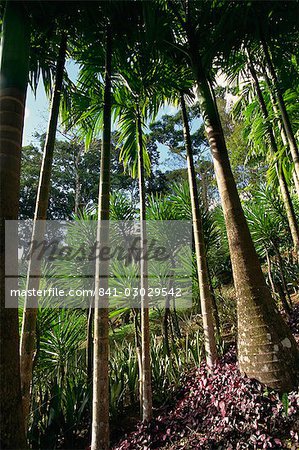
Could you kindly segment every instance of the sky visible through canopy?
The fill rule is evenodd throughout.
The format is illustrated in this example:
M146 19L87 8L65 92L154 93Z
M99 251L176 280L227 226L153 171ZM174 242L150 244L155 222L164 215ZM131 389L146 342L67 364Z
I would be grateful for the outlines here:
M26 146L30 144L39 146L39 140L35 133L41 134L46 132L49 112L49 101L46 95L42 80L40 81L37 90L36 97L30 88L28 89L27 94L23 140L23 145ZM171 153L167 146L158 143L158 147L160 152L160 161L159 161L161 170L168 170L168 160L171 155ZM73 61L69 60L66 65L67 72L71 80L75 82L78 74L78 66ZM178 112L178 108L171 105L165 105L160 111L156 120L159 120L164 114L168 114L172 115ZM192 123L192 132L196 131L200 124L200 120L194 120ZM58 131L56 137L60 140L64 139L63 135ZM182 167L184 166L184 162L182 160Z

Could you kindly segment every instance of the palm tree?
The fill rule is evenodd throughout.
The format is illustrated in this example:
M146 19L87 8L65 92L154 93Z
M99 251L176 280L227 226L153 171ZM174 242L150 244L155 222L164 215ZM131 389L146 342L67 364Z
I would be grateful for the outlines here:
M89 45L79 51L83 69L79 77L82 92L78 91L74 92L70 122L74 124L79 123L86 138L86 146L90 145L93 136L103 128L100 185L99 197L98 232L97 241L103 246L108 239L108 228L102 220L109 220L109 198L110 180L109 176L110 154L111 109L112 103L115 103L115 95L112 99L111 90L111 54L112 50L111 37L113 27L113 39L118 40L118 45L113 48L115 55L115 63L122 61L124 57L121 51L126 51L128 38L126 22L120 24L120 17L127 13L130 17L128 21L135 20L131 18L138 12L138 8L131 9L126 7L127 5L120 2L112 5L107 4L107 10L110 24L107 31L107 40L105 74L103 84L98 75L102 65L99 61L99 52ZM108 299L105 295L101 300L102 309L95 306L94 333L93 404L92 439L92 449L99 448L107 448L109 444L109 411L108 370ZM106 291L108 280L104 278L99 279L99 274L106 272L108 268L102 261L100 267L96 266L96 284L95 291L98 297L99 282L102 288ZM104 103L99 102L99 96L104 90ZM118 65L114 65L114 73L118 69ZM95 305L99 303L99 298L95 298ZM87 64L85 60L87 55Z
M174 4L169 2L169 6L179 23L187 44L184 49L188 54L196 83L197 94L214 163L215 173L225 218L232 264L234 281L238 300L238 345L239 365L242 372L281 391L291 390L296 381L296 373L299 357L298 347L289 329L276 309L275 305L263 275L244 214L231 168L222 127L219 116L213 91L207 75L207 69L204 65L202 55L205 47L199 47L205 36L199 36L201 25L200 5L186 0L183 11L179 10Z
M92 419L92 437L91 450L108 450L109 446L109 392L108 357L109 344L108 340L109 334L109 299L107 295L99 298L99 287L103 288L106 293L109 283L108 277L100 274L108 274L108 269L109 261L102 261L97 257L95 272L95 296L94 333L94 354L93 377L93 396ZM98 223L97 228L97 244L100 248L108 244L109 240L109 229L108 225L109 217L110 187L110 164L111 142L111 88L112 66L112 46L111 25L108 23L106 33L106 50L104 84L103 119L103 133L101 155L99 190Z
M141 327L142 361L142 413L143 421L150 421L152 418L152 398L151 377L150 354L150 340L149 317L148 287L148 263L146 258L141 258L140 263L140 291L145 293L141 296ZM146 208L145 185L144 156L144 152L143 137L140 110L137 106L137 125L138 147L138 174L139 186L140 208L140 231L141 253L146 255L147 251L146 238L147 240L146 219Z
M279 82L273 62L271 56L267 42L264 35L262 33L261 40L262 48L263 48L266 65L266 70L268 70L272 83L271 90L274 94L279 108L284 129L288 142L291 154L294 164L294 169L298 179L299 177L299 153L298 146L296 141L287 109L284 101Z
M286 179L282 170L279 170L278 164L276 162L275 166L280 188L281 193L288 220L288 222L294 246L294 250L298 253L299 249L299 231L294 209L288 188L287 184ZM269 120L269 116L266 104L263 95L259 82L258 78L251 56L248 51L249 64L249 68L254 82L255 88L262 113L267 125L268 137L269 137L271 152L274 157L278 152L278 150L273 129Z
M66 54L67 36L63 31L61 39L56 67L55 78L51 103L49 122L44 146L43 157L37 194L31 242L41 242L45 234L47 210L50 192L51 174L56 131L57 127L64 70ZM32 380L32 372L36 349L36 330L37 308L36 299L32 297L32 303L29 302L30 298L26 296L24 305L22 327L20 349L21 381L24 415L26 421L28 419L30 404L30 387ZM30 258L27 275L27 281L26 290L39 289L39 278L41 270L41 260Z
M180 103L182 112L185 146L186 146L188 170L189 187L192 206L193 232L194 236L197 265L199 288L200 292L201 310L203 321L204 338L207 362L208 366L212 368L215 364L217 359L217 353L215 337L213 314L213 308L212 295L210 290L208 269L202 224L202 220L200 214L199 202L193 158L192 148L189 125L184 96L182 92L180 95Z
M20 382L19 349L18 312L17 308L6 308L6 303L10 298L6 298L5 281L5 220L17 220L18 214L18 202L22 135L24 119L25 103L29 66L29 48L30 36L28 16L22 3L7 2L3 22L1 49L1 66L0 70L1 80L0 88L1 102L0 147L1 157L0 168L1 190L0 210L1 252L1 361L0 369L1 375L1 406L0 423L1 447L11 449L26 449L25 432L22 407ZM17 253L14 257L14 261L17 265Z
M159 195L158 194L154 195L152 194L148 200L148 206L146 215L148 220L153 220L157 221L164 220L175 220L176 218L175 212L171 201L168 197ZM171 317L172 317L170 309L170 295L165 296L165 304L163 321L162 326L165 350L167 355L170 356L169 333L169 326L172 332L172 324L170 321ZM170 259L172 274L175 268L175 261L172 256ZM167 243L167 237L163 233L162 237L158 236L163 240L163 245L165 245L165 240ZM170 242L169 249L169 253L172 254L173 252L173 242ZM173 288L173 280L174 279L170 278L169 283L169 289ZM175 307L174 310L175 313ZM172 335L173 338L173 332Z
M296 367L298 363L298 348L289 329L276 309L265 281L244 215L231 169L222 128L218 114L215 100L211 87L203 74L202 69L195 60L195 69L198 81L198 96L212 153L218 187L220 194L226 222L235 285L238 301L238 346L239 364L241 371L251 377L256 378L272 387L283 391L292 388L295 382ZM257 356L267 345L270 354L275 356L277 347L281 358L277 363L270 355L266 361L264 357ZM283 344L285 339L290 342L291 358ZM268 371L263 371L267 365Z
M270 79L266 71L264 71L264 78L270 94L271 104L278 123L279 133L280 131L281 139L283 144L286 148L290 149L290 145L287 136L283 122L281 114L279 112L275 98L273 92L273 87L271 83ZM295 169L295 165L294 165L293 178L296 191L298 196L299 196L299 183L298 179L297 172ZM292 153L291 157L294 164L294 160Z
M117 109L119 109L119 119L118 124L121 130L120 137L120 142L124 142L120 155L120 160L123 160L124 166L129 169L133 177L138 176L139 190L140 235L140 250L143 254L147 254L146 243L146 208L145 185L145 171L149 169L149 158L144 145L144 136L143 132L144 122L141 112L140 86L137 79L135 84L133 76L126 80L127 89L118 92L120 103ZM150 421L152 417L152 399L151 380L150 357L150 343L148 289L148 273L147 260L141 257L140 264L140 291L145 293L141 297L141 354L140 392L142 392L141 406L142 408L142 417L144 421ZM142 108L143 112L147 106L147 98Z
M159 57L159 53L156 48L156 31L154 22L150 33L140 24L141 18L140 16L136 31L126 43L126 47L123 52L120 67L120 76L121 86L115 96L116 102L115 112L118 117L118 125L121 131L120 136L120 142L124 142L120 155L125 167L129 169L133 177L138 176L139 187L140 231L141 250L142 254L147 254L146 241L147 232L146 222L145 172L150 170L150 161L145 148L145 138L143 130L145 126L145 121L155 117L165 97L165 92L169 87L167 82L171 74L165 70L164 60ZM142 374L141 379L142 401L142 415L143 421L150 421L152 417L152 391L151 384L150 351L149 309L148 296L148 269L146 259L141 258L140 265L140 289L145 294L141 296L141 356Z

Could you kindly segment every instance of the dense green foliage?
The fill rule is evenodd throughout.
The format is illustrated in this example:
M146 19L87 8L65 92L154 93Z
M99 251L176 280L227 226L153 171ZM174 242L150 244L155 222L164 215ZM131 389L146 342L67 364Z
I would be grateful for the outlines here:
M193 225L192 246L179 256L182 267L191 275L191 308L179 308L169 294L161 297L162 302L150 309L149 322L144 319L144 308L133 308L126 298L114 308L112 301L100 318L82 297L82 308L44 308L48 298L41 298L33 319L34 344L27 336L33 359L29 416L19 420L21 429L26 428L28 444L31 449L87 448L93 435L92 418L98 406L92 403L98 388L109 394L109 418L103 414L103 423L111 423L111 441L117 441L137 424L145 402L142 387L145 364L140 355L148 343L154 412L174 404L187 374L209 357L207 349L208 331L216 344L215 361L239 342L239 364L247 365L249 377L266 383L260 388L257 381L244 381L234 365L199 369L204 381L191 382L207 402L206 385L218 391L210 398L219 421L226 417L226 406L217 400L226 380L226 370L230 370L235 381L234 396L246 386L248 417L255 411L254 401L249 399L251 390L262 410L264 397L268 410L279 398L270 389L275 382L295 389L298 330L294 324L298 308L299 194L298 1L199 1L153 0L149 2L116 0L87 2L25 1L18 7L30 25L29 69L25 67L29 48L20 53L22 72L17 70L15 48L20 42L19 29L4 43L1 70L3 105L0 112L8 118L0 134L5 179L14 181L11 190L19 200L18 219L33 219L37 200L47 204L47 219L69 220L64 240L76 250L87 247L97 238L104 241L102 217L110 217L110 221L140 221L144 217L147 223L165 221L190 221ZM62 70L59 137L50 115L48 131L40 129L32 144L20 149L20 130L13 126L22 115L25 101L20 97L18 75L27 81L34 94L41 79L53 104L59 47L64 37L67 43L66 58L78 72L75 81L68 75L67 65ZM104 279L97 262L82 258L80 268L73 259L62 258L38 269L35 277L42 288L52 287L56 276L58 286L80 289L87 265L98 276L94 285ZM149 273L139 274L141 263L133 262L131 266L113 261L108 272L112 287L137 289ZM253 448L250 441L269 449L276 440L269 435L264 439L257 420L256 437L247 422L248 444L233 430L236 448ZM43 175L47 138L53 133L53 158L50 162L48 193L41 201L37 196L39 181ZM179 272L169 248L170 258L156 268L156 284L174 289L167 275ZM102 359L94 357L96 349L109 357L109 381L105 387L96 377ZM297 400L279 387L282 400L280 419L288 417L288 399ZM120 448L142 448L143 424L135 441L122 443ZM4 218L17 219L17 209L9 216L4 193L0 192ZM188 133L181 111L184 100L187 104ZM107 435L105 444L92 443L92 450L108 450ZM259 356L273 355L260 371ZM209 313L214 323L207 331L203 321ZM10 433L2 448L14 448ZM288 432L295 422L297 412L292 409ZM165 236L157 231L157 240L171 246ZM184 248L184 236L170 236L177 242ZM211 303L203 296L204 278ZM15 328L7 321L8 332L17 332L17 320ZM3 30L13 27L8 15ZM4 306L1 312L4 325L8 313ZM197 188L198 198L194 199L190 185ZM168 448L189 448L188 438L181 446ZM18 313L21 334L22 312L21 307ZM255 337L256 352L249 350ZM172 424L164 433L167 442ZM294 433L287 437L295 442L298 437ZM7 154L15 156L6 166ZM143 338L149 330L150 343ZM15 344L14 355L18 361L18 349ZM86 222L93 222L92 234ZM21 164L20 187L17 174ZM113 246L118 241L111 232ZM5 380L7 367L1 367ZM196 402L193 390L189 397Z

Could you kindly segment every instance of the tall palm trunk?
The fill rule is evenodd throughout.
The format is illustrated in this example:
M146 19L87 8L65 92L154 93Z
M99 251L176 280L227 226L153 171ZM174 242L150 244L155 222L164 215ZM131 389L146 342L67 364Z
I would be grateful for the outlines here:
M296 372L299 361L299 355L298 348L290 330L278 312L264 278L258 258L243 211L231 168L222 128L213 92L208 82L203 69L196 41L194 36L189 36L191 61L193 70L197 83L198 98L213 159L217 183L221 198L226 225L237 298L238 330L238 346L239 366L241 371L251 378L255 378L273 388L284 392L292 388L296 381Z
M21 2L7 2L3 23L1 49L0 96L0 187L0 241L1 273L0 277L1 291L1 306L0 330L1 334L0 353L0 428L1 448L22 450L26 447L21 395L19 355L19 335L18 312L17 308L6 308L5 281L5 220L17 220L18 212L21 152L26 93L28 78L29 42L30 38L28 18ZM17 265L17 252L13 257Z
M261 41L265 58L267 69L269 72L272 82L272 88L274 92L281 115L282 120L285 131L289 145L290 150L291 154L294 164L294 169L299 179L299 152L297 143L294 134L289 116L286 107L280 87L278 78L272 60L266 40L262 37Z
M216 364L217 356L213 314L213 306L212 295L210 290L208 269L202 224L200 212L194 165L190 132L184 96L181 92L180 99L182 114L185 144L187 155L188 173L189 185L192 208L192 214L193 228L197 266L199 287L200 293L201 311L203 322L204 340L207 364L211 367Z
M55 140L58 119L66 52L67 36L63 35L61 40L56 67L55 80L51 103L49 123L43 153L43 158L40 173L36 202L31 242L40 242L44 239L46 224L46 219L50 190L52 165ZM25 422L27 422L30 409L30 389L32 378L33 365L36 351L36 340L37 298L26 296L24 305L20 349L21 384L24 414ZM26 291L39 289L41 270L41 261L36 258L30 258L27 273Z
M94 324L94 353L93 376L93 395L92 418L92 437L91 450L108 450L109 446L109 372L108 366L109 350L109 299L107 295L99 297L99 287L103 288L106 293L109 285L108 275L109 261L102 261L98 256L96 260L95 279L95 301ZM111 31L110 25L108 25L106 36L106 56L104 81L103 132L100 173L99 190L98 222L97 227L97 247L101 248L107 246L109 242L109 228L108 224L109 218L110 186L111 130L111 86L112 54Z
M170 356L169 336L168 331L169 327L170 313L170 297L171 296L167 295L165 301L165 309L163 319L162 329L164 341L165 349L167 355Z
M277 162L275 165L281 193L284 206L287 216L288 223L290 230L294 246L296 253L299 253L299 230L294 209L288 187L283 171L279 170ZM267 130L270 142L270 146L271 152L274 156L277 154L278 150L273 129L269 120L269 116L267 108L259 82L258 77L253 64L250 54L248 52L249 62L249 68L254 82L255 88L262 113L264 118L267 125Z
M148 264L146 259L141 256L140 265L140 288L144 295L141 294L141 330L142 374L141 380L142 382L142 417L143 421L150 421L152 418L152 399L151 376L150 353L150 341L149 318L148 285ZM141 250L141 255L146 255L147 251L146 238L147 240L146 219L145 183L143 153L143 142L141 120L139 108L137 108L138 152L138 165L139 187L140 215L140 228Z
M74 157L75 178L75 196L74 213L77 215L79 212L81 204L81 187L80 172L79 167L80 169L80 161L83 149L81 145L80 145L77 151L77 153ZM74 147L77 148L77 146Z
M142 406L143 402L142 399L143 395L142 386L142 364L141 343L141 326L138 317L140 312L139 308L135 308L134 310L133 308L134 324L135 344L137 357L138 371L138 385L139 399L140 411L142 411Z
M94 305L92 301L89 308L87 311L88 316L87 319L87 332L86 353L86 357L87 379L87 383L89 387L92 381L92 375L93 349L93 345L92 341L93 337L92 335L93 327L94 309Z
M208 267L208 276L209 284L211 292L212 300L213 311L214 323L215 321L216 336L217 336L219 340L221 340L221 336L220 321L218 306L217 304L215 291L212 285L212 281L210 271L209 264Z
M171 315L170 310L171 304L170 299L171 301L171 296L168 294L165 299L165 308L163 320L162 330L163 334L166 353L169 357L170 353L169 336L169 329L171 326ZM171 263L171 271L172 275L169 280L168 288L169 292L174 289L174 283L173 276L175 272L175 262L173 258L174 257L170 257Z

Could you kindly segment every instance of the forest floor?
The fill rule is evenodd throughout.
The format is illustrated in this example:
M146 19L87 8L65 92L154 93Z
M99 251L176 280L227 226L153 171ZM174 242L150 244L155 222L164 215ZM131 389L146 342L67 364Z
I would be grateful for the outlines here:
M232 346L219 363L213 374L209 374L204 362L199 368L195 368L183 376L181 386L171 404L165 405L161 408L156 410L154 419L150 425L138 423L133 431L125 435L112 449L116 450L163 449L167 450L192 449L228 450L249 449L299 449L299 392L297 391L281 396L269 390L259 382L242 377L237 367L235 348ZM296 302L289 322L295 337L299 341L299 304L298 299L292 299Z

